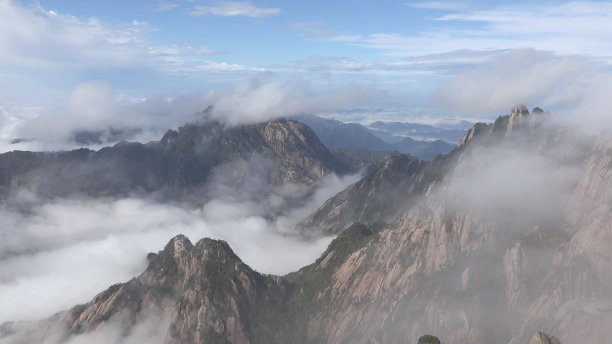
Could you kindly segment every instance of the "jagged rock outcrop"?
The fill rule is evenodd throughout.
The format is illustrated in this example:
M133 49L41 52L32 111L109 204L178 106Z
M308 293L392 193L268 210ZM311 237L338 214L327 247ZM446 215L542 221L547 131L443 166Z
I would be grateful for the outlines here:
M56 315L47 321L37 324L36 330L19 334L21 338L12 338L22 342L36 342L43 338L52 343L62 343L76 336L115 330L118 326L122 332L127 333L152 314L163 315L156 318L156 327L162 327L161 332L165 337L164 343L232 343L265 342L270 338L274 338L274 323L264 327L261 322L268 319L260 314L263 305L272 308L281 301L284 294L284 282L275 277L262 275L254 271L239 259L225 242L203 238L194 245L185 236L179 235L171 240L159 254L149 254L149 266L144 273L126 283L115 285L94 297L92 301ZM10 323L5 332L10 335ZM120 318L119 324L112 319Z
M420 160L414 156L395 152L378 161L376 168L362 179L328 200L314 213L302 222L299 226L306 232L320 232L330 234L337 234L353 222L373 223L380 222L391 222L397 219L398 214L411 207L415 200L428 193L432 185L444 175L452 156L441 156L431 161Z
M544 333L540 332L536 332L530 341L530 344L562 344L559 340L554 337Z

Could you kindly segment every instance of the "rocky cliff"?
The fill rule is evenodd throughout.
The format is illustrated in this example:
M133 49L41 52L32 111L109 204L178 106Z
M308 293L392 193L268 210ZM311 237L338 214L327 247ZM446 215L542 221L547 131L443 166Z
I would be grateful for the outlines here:
M609 324L612 319L612 275L609 268L612 258L612 213L610 208L612 153L612 136L607 132L594 139L550 122L550 115L535 109L530 113L520 106L491 124L476 124L451 154L426 163L404 155L391 156L379 168L325 203L315 214L302 224L302 230L323 231L340 234L314 263L286 276L263 276L244 265L223 242L205 240L192 245L182 237L175 238L158 255L152 255L148 269L137 279L110 288L89 302L39 324L28 336L58 336L60 342L76 335L88 335L113 324L107 320L122 313L128 318L126 333L135 326L146 309L157 307L168 317L165 342L178 343L208 342L251 343L415 343L424 333L433 333L446 343L528 343L559 343L605 343L612 334ZM5 336L17 336L19 324L6 324L2 330ZM555 336L535 334L542 330Z

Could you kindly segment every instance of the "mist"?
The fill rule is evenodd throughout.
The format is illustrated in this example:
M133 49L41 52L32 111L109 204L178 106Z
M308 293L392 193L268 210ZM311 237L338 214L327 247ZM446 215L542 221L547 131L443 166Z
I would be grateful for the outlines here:
M391 233L410 232L410 237L422 250L411 264L420 268L411 277L432 283L432 291L425 288L408 289L408 301L402 306L398 318L415 320L411 323L412 337L424 333L436 333L444 342L513 343L528 342L534 331L543 331L558 337L562 343L578 343L580 338L591 338L595 342L605 342L612 332L600 322L610 316L609 308L603 307L595 314L586 310L593 304L606 305L612 294L607 264L603 266L600 240L608 241L609 229L599 221L610 217L602 213L609 211L606 196L587 200L578 191L581 184L606 171L594 169L592 164L609 162L609 149L600 153L593 149L595 138L566 123L560 124L552 118L555 114L533 113L521 119L520 128L507 131L503 128L489 135L485 132L468 143L444 179L436 183L413 208L404 210ZM397 326L388 326L387 333L406 335L406 323L397 322ZM574 248L578 240L588 249L579 251ZM382 262L396 258L386 257ZM595 213L598 220L590 218Z
M612 75L606 63L579 56L560 56L550 52L531 49L519 49L484 63L472 69L461 72L449 82L441 86L432 97L431 104L446 111L469 116L479 116L484 119L491 120L497 115L503 114L510 108L519 104L532 104L554 112L557 118L567 122L569 126L575 126L594 133L607 128L612 128L612 116L608 110L612 105L609 95L612 90Z
M513 133L516 137L497 143L493 143L488 147L479 147L466 153L448 178L447 184L439 190L444 193L443 197L456 209L488 218L499 216L507 216L511 214L525 218L537 216L551 220L562 213L570 198L583 171L584 158L579 155L588 139L584 134L563 132L559 126L555 135L561 136L555 138L555 147L550 143L535 149L527 143L533 140L528 134ZM539 133L534 135L545 137L550 134L545 131L556 130L545 123L540 123Z
M258 169L250 169L239 183L236 178L228 178L226 171L236 169L235 162L215 168L206 187L194 190L193 198L201 198L200 202L161 201L145 195L116 198L88 198L81 195L64 198L43 199L23 187L12 194L28 194L6 199L0 207L0 278L0 323L7 321L39 319L88 300L112 284L126 281L145 270L147 253L160 251L168 241L177 234L184 234L194 242L205 237L225 240L245 263L261 273L285 274L310 263L324 250L332 238L323 237L307 240L293 230L293 226L330 197L358 179L359 175L340 177L332 175L312 186L298 184L270 185ZM257 161L246 161L247 166L257 165Z
M331 89L321 90L316 89L306 81L298 78L290 78L283 80L263 76L243 80L233 85L210 90L202 93L193 93L174 96L155 95L147 98L129 98L117 96L111 84L103 82L86 82L78 85L67 97L64 105L54 107L0 108L0 152L15 150L67 150L82 146L94 149L123 140L142 142L159 140L167 129L175 129L184 124L203 120L202 111L212 104L213 108L206 116L230 126L260 122L305 113L336 110L348 106L355 106L385 96L383 91L364 87L353 83Z
M385 92L377 89L365 88L357 84L352 83L339 87L322 91L318 91L310 87L304 80L297 78L289 78L285 81L273 80L264 80L260 78L251 78L229 87L217 89L207 93L205 97L215 108L214 117L229 124L252 123L264 121L273 118L294 116L300 114L330 111L366 103L385 97Z

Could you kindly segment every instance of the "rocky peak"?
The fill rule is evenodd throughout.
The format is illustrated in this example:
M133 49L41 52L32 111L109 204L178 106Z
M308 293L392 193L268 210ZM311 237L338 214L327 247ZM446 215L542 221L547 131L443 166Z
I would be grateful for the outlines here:
M465 146L468 142L472 141L475 137L486 131L491 127L485 123L479 122L480 123L475 123L473 127L469 129L468 130L464 136L460 139L458 146L458 148Z
M240 260L225 241L203 238L194 245L183 235L177 235L158 253L149 255L149 265L144 273L126 283L114 285L94 297L92 301L84 305L77 306L50 319L42 324L46 337L53 328L53 337L62 343L68 341L72 335L94 331L103 332L109 324L117 323L107 320L117 316L122 316L121 330L127 333L142 319L152 314L164 314L164 324L159 324L161 333L167 333L165 343L247 343L252 341L253 336L251 332L258 320L255 313L261 298L264 294L267 301L274 302L275 298L283 296L279 289L280 279L258 274ZM36 342L40 333L31 333L21 342ZM271 329L265 327L258 332L259 336L266 335Z
M267 123L261 127L260 132L264 141L276 155L286 158L286 166L291 166L291 168L286 174L293 174L302 175L311 181L317 180L333 172L340 173L344 173L348 172L348 168L334 157L330 151L322 144L314 132L306 125L300 122L289 120L275 120Z
M477 123L467 131L458 144L458 148L463 147L476 138L495 136L501 136L505 138L513 137L518 132L526 133L527 131L536 129L544 118L543 116L550 113L544 112L541 108L535 107L530 114L526 106L520 105L512 108L508 115L500 116L491 124ZM527 130L518 130L524 126Z
M215 265L232 261L239 262L238 258L229 246L225 241L206 238L199 240L194 246L185 235L178 235L171 239L164 249L157 254L149 254L149 265L144 275L147 280L152 280L159 278L165 279L169 277L176 277L176 274L186 276L207 273L206 271L197 271L200 267L191 263L194 258L205 265Z
M510 117L515 117L519 116L528 115L529 113L529 111L525 105L521 104L512 108L510 112Z
M178 132L175 130L170 129L166 131L166 132L160 141L160 143L163 145L173 144L178 136Z
M536 332L530 341L530 344L561 344L561 342L556 338L545 333L541 332Z
M414 156L398 153L394 153L382 159L378 168L360 180L327 201L319 209L300 224L301 228L312 233L320 231L329 234L337 234L354 222L361 222L367 224L392 220L398 210L422 193L426 191L434 176L433 169L428 169L433 163L420 160Z
M520 122L524 117L529 115L529 112L525 105L520 105L513 108L512 109L509 116L508 121L506 132L506 136L510 135L510 134L514 128L515 130L520 124Z
M180 234L176 236L170 241L170 242L167 247L171 246L173 254L175 257L179 256L183 256L188 250L192 249L193 246L189 239L185 236L181 234Z

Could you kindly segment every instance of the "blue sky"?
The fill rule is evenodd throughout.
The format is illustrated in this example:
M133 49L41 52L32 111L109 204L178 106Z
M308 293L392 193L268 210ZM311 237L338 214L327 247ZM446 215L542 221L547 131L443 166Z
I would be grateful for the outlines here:
M607 1L579 2L540 1L354 1L292 1L148 0L138 1L0 0L0 109L6 113L10 110L32 107L65 106L79 85L92 83L111 87L113 99L147 99L155 96L174 97L187 94L226 94L243 90L245 83L259 90L268 83L274 83L271 89L298 89L299 97L357 89L360 100L348 98L332 107L304 107L305 111L328 111L354 107L426 108L441 104L456 104L456 100L435 101L459 78L492 61L515 61L504 56L514 54L525 60L510 67L520 69L515 73L529 77L538 63L539 71L550 71L543 63L563 66L564 76L577 74L574 69L608 71L612 56L612 3ZM538 101L542 96L518 92L517 97L482 110L492 116L512 102ZM552 91L549 85L534 89L539 92ZM556 81L566 80L557 75Z

